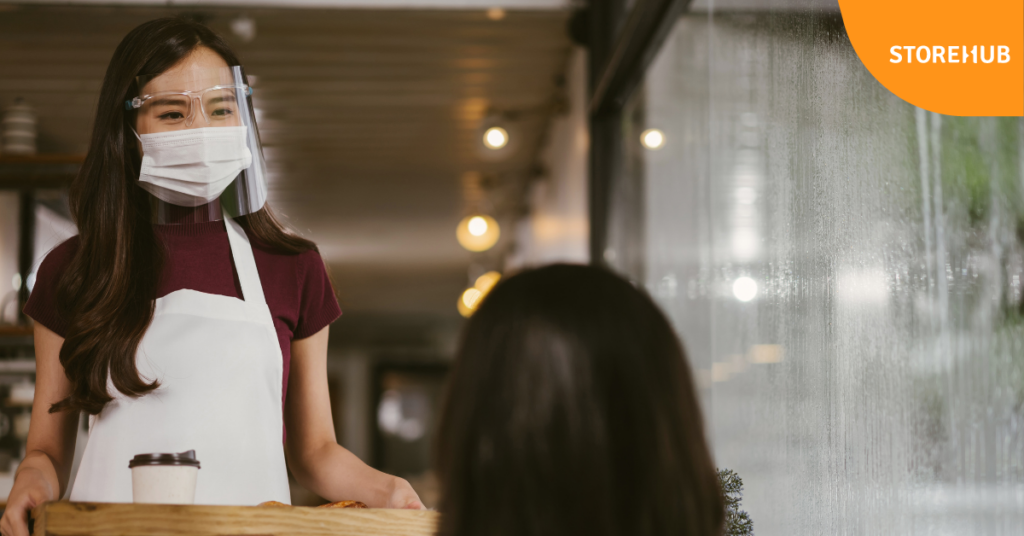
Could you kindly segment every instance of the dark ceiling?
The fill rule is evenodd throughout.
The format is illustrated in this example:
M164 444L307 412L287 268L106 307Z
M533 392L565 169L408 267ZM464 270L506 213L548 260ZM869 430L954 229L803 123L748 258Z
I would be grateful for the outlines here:
M117 43L134 26L152 18L183 13L200 18L230 41L240 56L248 73L256 76L254 100L271 175L271 202L291 227L317 242L331 270L343 308L351 321L382 338L432 317L450 323L457 317L455 301L467 282L470 264L497 265L499 252L508 246L509 224L495 253L474 257L456 244L454 228L467 209L466 195L484 191L485 203L507 225L520 209L523 187L532 175L537 151L550 118L562 99L561 79L570 47L566 29L567 11L509 11L502 20L490 20L484 11L244 9L256 24L256 37L248 43L232 34L229 23L244 11L224 8L74 7L0 5L0 105L5 106L20 95L39 110L41 152L85 153L102 74ZM502 114L517 134L518 150L501 161L489 161L478 147L480 123L492 113ZM352 329L345 336L360 337Z

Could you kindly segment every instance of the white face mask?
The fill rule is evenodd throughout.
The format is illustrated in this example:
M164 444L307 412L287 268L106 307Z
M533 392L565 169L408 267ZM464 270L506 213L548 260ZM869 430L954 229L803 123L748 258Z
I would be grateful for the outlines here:
M160 200L176 205L192 207L203 205L217 199L242 171L250 166L253 158L246 141L248 129L244 126L230 127L209 127L140 135L143 153L139 185Z

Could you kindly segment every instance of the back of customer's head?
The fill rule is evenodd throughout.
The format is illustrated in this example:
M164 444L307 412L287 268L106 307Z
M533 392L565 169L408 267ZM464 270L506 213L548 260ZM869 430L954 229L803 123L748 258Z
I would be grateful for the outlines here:
M556 265L519 274L497 285L467 324L449 387L438 443L438 467L442 487L440 536L528 536L576 534L620 536L669 535L718 536L725 514L688 366L680 344L665 317L646 295L607 271L582 266Z

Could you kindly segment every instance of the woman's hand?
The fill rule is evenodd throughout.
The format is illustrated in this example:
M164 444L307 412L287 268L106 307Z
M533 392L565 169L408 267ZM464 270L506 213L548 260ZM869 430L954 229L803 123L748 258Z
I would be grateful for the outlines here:
M420 510L425 509L418 495L406 480L398 477L392 477L392 488L386 508L407 509L416 509Z
M27 468L18 472L14 485L8 499L7 505L0 523L0 536L29 536L28 521L31 510L42 503L56 499L54 491L52 486L40 471L34 468Z

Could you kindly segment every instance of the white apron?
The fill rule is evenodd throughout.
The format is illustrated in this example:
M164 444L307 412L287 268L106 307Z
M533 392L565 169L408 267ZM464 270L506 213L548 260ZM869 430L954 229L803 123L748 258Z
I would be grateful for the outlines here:
M283 447L282 385L283 359L277 336L265 298L249 241L241 227L225 215L228 237L244 300L183 289L156 300L153 319L139 346L136 362L142 378L160 380L160 388L134 400L118 392L108 378L108 390L114 398L90 423L90 433L70 497L72 501L132 503L132 479L128 463L136 454L181 452L194 449L200 465L195 496L195 504L254 505L268 500L291 504Z

